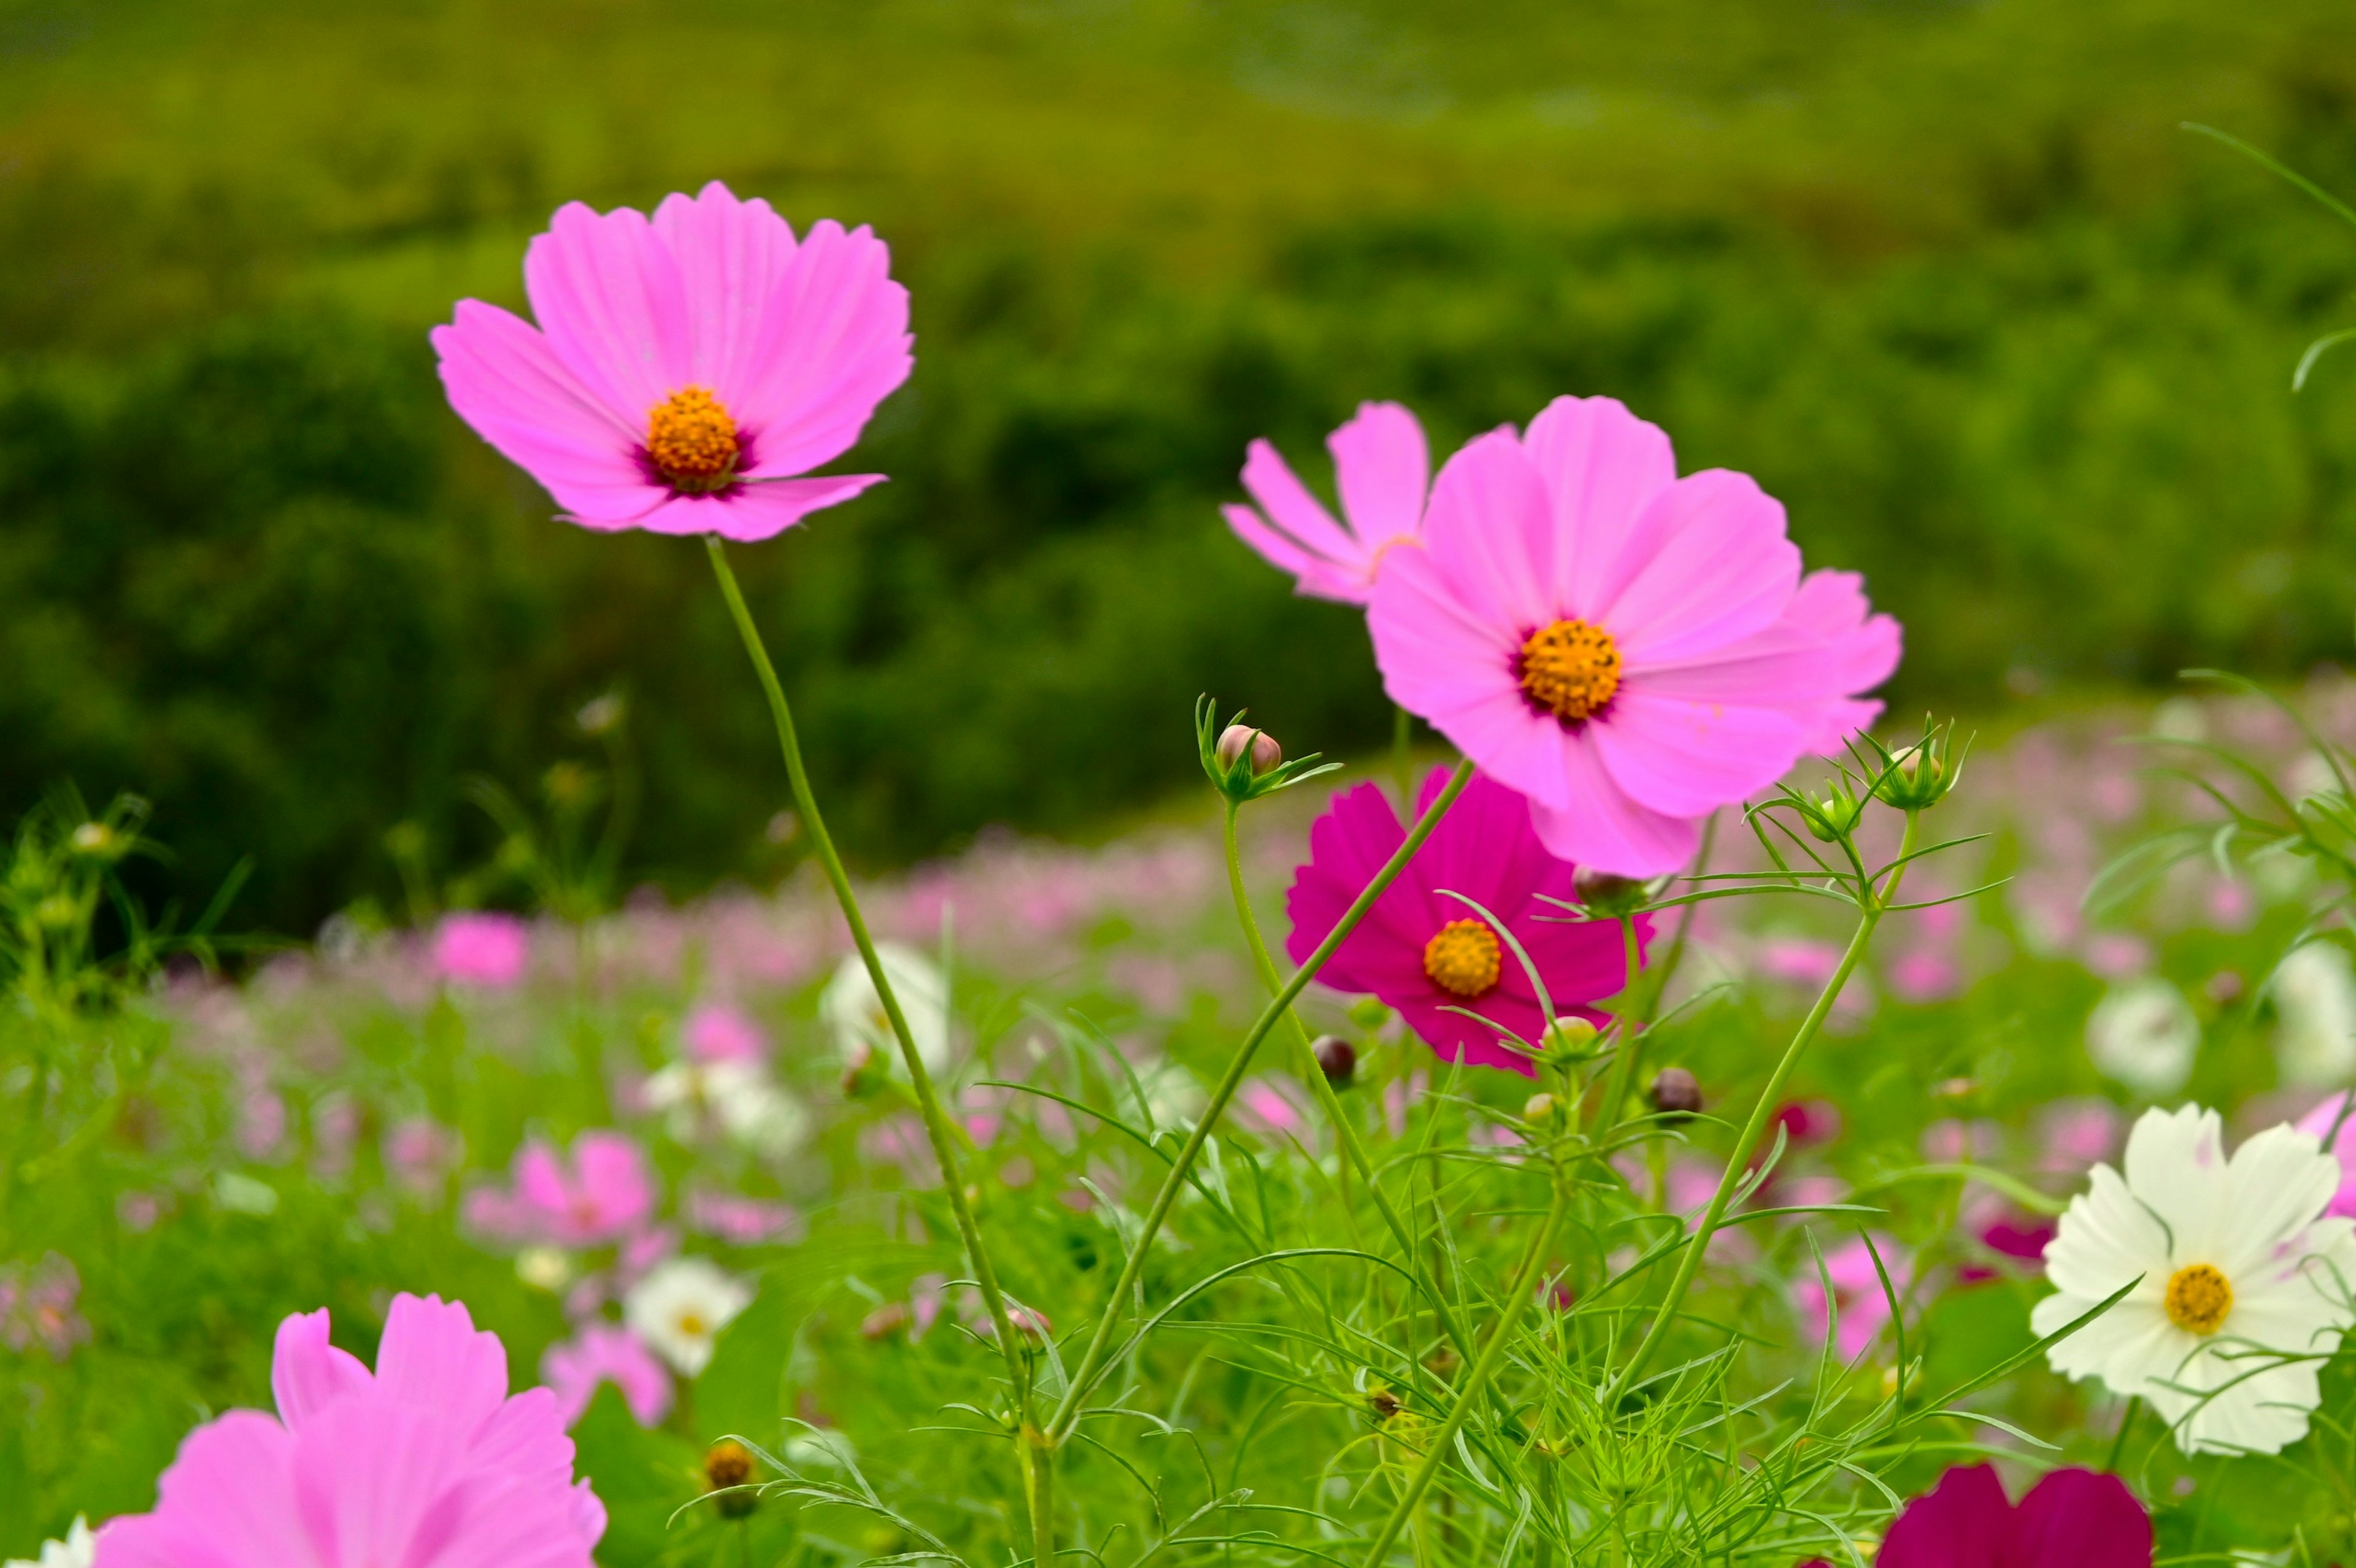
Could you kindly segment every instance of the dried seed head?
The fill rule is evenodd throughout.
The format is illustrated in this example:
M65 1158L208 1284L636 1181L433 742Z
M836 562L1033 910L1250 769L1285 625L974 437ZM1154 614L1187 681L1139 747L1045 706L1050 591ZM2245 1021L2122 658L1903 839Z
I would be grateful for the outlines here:
M1697 1081L1690 1072L1683 1068L1674 1066L1662 1069L1656 1075L1651 1087L1651 1100L1655 1110L1665 1115L1689 1116L1703 1109L1704 1101Z
M723 1518L735 1519L749 1515L758 1505L758 1497L755 1491L734 1489L746 1488L754 1477L755 1462L750 1451L735 1440L723 1438L708 1449L703 1467L707 1491L717 1494L714 1504Z
M1312 1047L1316 1061L1330 1084L1337 1090L1348 1088L1354 1083L1356 1060L1355 1049L1345 1040L1331 1034L1318 1037Z

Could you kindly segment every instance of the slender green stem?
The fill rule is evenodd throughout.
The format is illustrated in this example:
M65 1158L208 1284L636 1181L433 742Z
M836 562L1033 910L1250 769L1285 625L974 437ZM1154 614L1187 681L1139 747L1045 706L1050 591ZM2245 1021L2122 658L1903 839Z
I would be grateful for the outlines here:
M1455 1403L1439 1425L1430 1433L1424 1456L1389 1514L1369 1544L1364 1562L1366 1568L1378 1568L1446 1460L1457 1435L1503 1363L1520 1317L1535 1295L1537 1284L1568 1211L1572 1187L1559 1168L1554 1173L1552 1201L1545 1221L1532 1241L1513 1280L1494 1327L1456 1393Z
M1612 1063L1607 1073L1601 1100L1596 1109L1596 1128L1599 1134L1608 1134L1619 1122L1621 1110L1631 1085L1640 1048L1640 1016L1646 1009L1640 994L1640 957L1633 914L1621 916L1623 953L1623 985L1616 1014L1617 1042Z
M1694 1235L1687 1242L1676 1272L1655 1316L1603 1403L1612 1409L1619 1393L1635 1386L1642 1372L1657 1349L1698 1272L1708 1248L1779 1104L1782 1093L1806 1046L1812 1041L1868 947L1880 918L1895 901L1917 837L1918 814L1910 811L1887 883L1877 892L1867 880L1863 888L1858 923L1840 962L1772 1072L1730 1157L1724 1176Z
M1286 1012L1304 1060L1304 1075L1341 1142L1346 1168L1355 1166L1417 1283L1430 1302L1442 1332L1462 1361L1472 1359L1472 1347L1460 1329L1444 1296L1420 1269L1419 1250L1401 1215L1377 1181L1377 1171L1358 1131L1315 1058L1308 1031L1295 1011ZM1272 995L1282 991L1282 981L1253 913L1242 872L1237 836L1237 808L1231 803L1226 818L1225 841L1231 891L1238 920L1265 988Z
M811 789L788 704L774 667L717 536L705 536L709 557L720 587L764 688L783 752L792 795L813 853L819 860L897 1040L947 1192L954 1219L1005 1361L1024 1426L1031 1426L1032 1381L1016 1331L968 1197L953 1133L902 1007L893 988ZM1031 1519L1038 1561L1044 1565L1053 1559L1051 1520L1034 1512ZM1035 1490L1026 1484L1026 1502Z
M2141 1401L2134 1396L2130 1396L2123 1412L2111 1450L2104 1468L2109 1473L2117 1474L2130 1432L2141 1409Z
M1050 1441L1061 1441L1077 1418L1082 1402L1110 1353L1112 1336L1160 1229L1226 1104L1237 1090L1261 1042L1416 853L1473 775L1473 763L1468 760L1460 763L1440 793L1412 827L1403 843L1345 912L1323 941L1259 1014L1213 1090L1203 1114L1178 1152L1138 1231L1087 1348L1046 1429Z

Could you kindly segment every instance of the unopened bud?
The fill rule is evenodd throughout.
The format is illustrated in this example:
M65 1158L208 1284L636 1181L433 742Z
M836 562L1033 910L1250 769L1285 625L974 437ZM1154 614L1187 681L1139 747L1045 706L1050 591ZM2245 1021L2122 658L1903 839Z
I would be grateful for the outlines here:
M1369 1392L1367 1399L1369 1406L1378 1420L1387 1421L1398 1413L1402 1403L1396 1394L1387 1388L1378 1387Z
M90 821L81 824L73 830L70 839L70 848L78 854L95 858L112 859L122 851L123 837L104 822Z
M735 1440L723 1438L708 1449L703 1467L707 1490L717 1495L714 1503L723 1518L736 1519L749 1515L758 1505L758 1494L747 1487L753 1477L755 1463L750 1451Z
M1580 902L1598 912L1618 916L1632 913L1644 903L1649 887L1643 880L1582 867L1574 875L1573 891Z
M1947 752L1947 735L1944 731L1933 733L1922 742L1891 754L1874 791L1888 805L1914 812L1936 804L1955 783Z
M1312 1043L1312 1052L1328 1083L1336 1090L1346 1089L1354 1083L1357 1054L1349 1041L1331 1034L1318 1037Z
M1697 1081L1690 1072L1683 1068L1671 1066L1661 1070L1653 1082L1650 1097L1655 1110L1665 1115L1683 1118L1698 1113L1703 1107L1704 1101Z
M1253 775L1265 773L1278 767L1283 761L1282 750L1274 739L1264 732L1243 724L1232 724L1224 731L1215 748L1215 756L1222 769L1233 770L1248 747Z
M1547 1119L1553 1112L1556 1103L1552 1094L1543 1092L1531 1095L1523 1108L1523 1116L1526 1121L1539 1122Z
M859 1331L862 1338L871 1341L879 1340L906 1327L912 1317L909 1309L903 1302L892 1301L878 1307L861 1322Z
M1566 1071L1587 1060L1592 1051L1599 1031L1591 1022L1575 1016L1558 1018L1548 1028L1542 1040L1541 1061L1546 1065Z

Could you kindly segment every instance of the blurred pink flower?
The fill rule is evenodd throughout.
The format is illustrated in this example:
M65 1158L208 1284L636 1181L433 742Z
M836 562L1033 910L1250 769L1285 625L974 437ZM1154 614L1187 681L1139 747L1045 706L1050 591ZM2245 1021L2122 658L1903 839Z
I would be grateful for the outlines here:
M1300 1113L1282 1093L1264 1080L1254 1080L1244 1086L1238 1096L1238 1107L1264 1131L1278 1135L1289 1134L1302 1126L1303 1120Z
M459 302L453 323L431 334L451 406L488 443L542 483L573 521L588 528L763 539L877 483L882 475L798 477L847 452L881 400L905 380L912 366L907 291L889 277L887 248L870 232L821 220L800 240L764 200L741 201L716 181L693 197L672 194L649 219L628 208L601 215L579 202L563 206L527 251L524 283L539 327L474 299Z
M1984 1161L1999 1149L2001 1142L2000 1128L1987 1120L1967 1122L1948 1116L1930 1123L1922 1133L1921 1145L1925 1159L1936 1163L1951 1164Z
M725 1004L707 1003L693 1009L684 1022L683 1034L686 1054L693 1061L707 1063L725 1061L761 1061L766 1058L769 1047L766 1035L752 1019L740 1009Z
M143 1232L152 1228L162 1216L164 1204L156 1193L136 1190L121 1193L116 1200L116 1216L124 1228L134 1232Z
M543 1382L554 1394L562 1424L569 1429L584 1413L601 1382L613 1382L638 1424L648 1428L660 1423L671 1409L674 1394L670 1374L627 1326L599 1320L584 1323L572 1339L550 1347L541 1362Z
M2123 1124L2121 1113L2108 1101L2094 1098L2078 1098L2053 1102L2039 1115L2042 1168L2059 1174L2080 1176L2094 1164L2108 1158L2115 1148Z
M2208 883L2204 901L2207 918L2211 925L2219 930L2236 932L2246 929L2254 918L2257 901L2248 884L2237 879L2215 878Z
M738 1195L698 1189L688 1192L682 1205L687 1224L697 1232L740 1246L798 1239L804 1230L801 1216L792 1206Z
M402 1294L392 1300L374 1372L329 1342L327 1312L291 1316L280 1326L272 1375L278 1415L236 1409L196 1429L161 1478L154 1511L111 1520L99 1534L99 1568L177 1568L190 1563L272 1564L273 1568L335 1568L353 1564L443 1564L449 1568L588 1568L606 1517L587 1481L573 1481L574 1453L552 1392L538 1388L509 1397L505 1351L495 1335L477 1331L464 1306Z
M1444 1061L1460 1060L1532 1075L1530 1059L1505 1044L1484 1019L1535 1048L1546 1025L1529 974L1485 919L1453 893L1478 901L1528 954L1559 1017L1580 1017L1601 1027L1608 1017L1590 1005L1624 985L1623 938L1617 923L1569 921L1563 903L1574 901L1574 866L1549 854L1533 829L1528 802L1484 775L1476 775L1416 855L1320 972L1320 983L1344 993L1371 993L1396 1009ZM1380 786L1368 784L1340 793L1311 829L1311 860L1298 869L1287 901L1292 925L1286 950L1296 965L1305 961L1407 835ZM1436 768L1424 784L1419 804L1428 808L1446 780ZM1652 930L1649 915L1637 918L1640 955Z
M1531 797L1537 833L1554 854L1610 872L1644 876L1676 869L1695 852L1699 819L1775 782L1804 754L1858 719L1857 696L1895 668L1899 633L1888 617L1867 618L1853 580L1802 589L1800 553L1785 536L1784 511L1747 476L1718 469L1678 478L1668 437L1611 399L1559 398L1518 437L1509 427L1475 438L1446 463L1432 489L1422 547L1394 550L1370 600L1370 628L1387 689L1398 704L1424 718L1501 783Z
M1838 967L1843 950L1837 944L1805 939L1778 938L1762 942L1758 952L1759 971L1776 980L1817 988L1827 983Z
M1962 986L1962 970L1955 959L1944 953L1919 949L1901 954L1886 967L1885 976L1890 990L1901 999L1918 1005L1951 997Z
M511 914L463 912L444 917L433 942L432 959L434 971L444 979L489 988L505 988L516 985L523 976L529 962L529 931L524 922Z
M69 1258L50 1251L35 1265L15 1264L0 1266L0 1345L19 1354L37 1348L59 1361L66 1360L75 1347L91 1338L91 1326L77 1309L80 1283L78 1272Z
M1858 1238L1826 1254L1824 1264L1832 1286L1831 1305L1839 1314L1836 1347L1842 1359L1853 1361L1864 1352L1890 1317L1890 1301L1866 1242ZM1814 1339L1822 1343L1830 1317L1824 1284L1811 1262L1804 1265L1792 1285L1794 1303L1808 1320ZM1872 1241L1889 1275L1890 1288L1902 1294L1908 1286L1908 1256L1890 1237L1877 1234Z
M2149 967L2153 957L2148 944L2129 933L2105 931L2095 933L2086 938L2082 948L2083 962L2090 971L2108 980L2121 980L2141 974Z
M1395 402L1364 402L1355 416L1328 437L1344 517L1339 522L1301 482L1269 442L1256 439L1249 444L1240 481L1258 506L1228 505L1221 508L1234 533L1272 564L1297 576L1298 593L1357 604L1367 603L1385 557L1397 545L1419 539L1430 471L1429 452L1421 428L1411 412Z
M412 1117L395 1124L385 1136L384 1157L395 1182L413 1193L428 1193L437 1187L459 1155L456 1135L428 1117Z
M2350 1096L2343 1094L2328 1098L2297 1121L2297 1129L2325 1142L2325 1149L2338 1160L2340 1168L2340 1183L2326 1211L2330 1215L2356 1217L2356 1114L2349 1116L2334 1139L2331 1136L2334 1125L2341 1122L2343 1106Z
M568 1158L545 1140L532 1139L516 1156L510 1189L479 1189L469 1195L466 1211L470 1223L489 1236L501 1241L585 1247L622 1242L635 1236L652 1216L657 1196L651 1174L637 1145L625 1135L601 1128L579 1135Z

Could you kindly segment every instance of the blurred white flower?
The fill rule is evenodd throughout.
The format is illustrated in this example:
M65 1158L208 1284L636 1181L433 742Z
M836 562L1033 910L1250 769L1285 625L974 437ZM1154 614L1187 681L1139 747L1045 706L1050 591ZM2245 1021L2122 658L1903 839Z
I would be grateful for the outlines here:
M2158 1098L2180 1089L2190 1074L2201 1039L2201 1024L2179 990L2169 981L2154 977L2115 987L2088 1017L2085 1039L2089 1054L2099 1072L2147 1097Z
M2098 1378L2118 1394L2143 1397L2168 1420L2185 1452L2276 1452L2303 1436L2319 1397L2318 1369L2356 1317L2349 1289L2356 1278L2356 1221L2324 1215L2340 1182L2340 1164L2312 1136L2284 1125L2255 1135L2226 1159L2217 1113L2190 1105L2146 1112L2130 1133L2121 1171L2106 1164L2094 1168L2089 1190L2073 1199L2043 1257L2058 1293L2037 1303L2030 1322L2040 1337L2057 1332L2140 1276L2136 1287L2110 1310L2048 1350L2052 1368L2072 1379Z
M2151 730L2154 735L2169 740L2186 742L2199 742L2208 739L2209 728L2205 711L2199 699L2179 695L2166 699L2157 706L2152 718Z
M43 1544L37 1560L10 1559L4 1568L91 1568L95 1559L96 1538L83 1516L78 1515L63 1540L51 1539Z
M1130 1066L1143 1094L1145 1113L1157 1129L1190 1125L1202 1111L1208 1098L1195 1075L1181 1065L1159 1054L1133 1061Z
M2288 1083L2306 1086L2337 1086L2356 1076L2356 976L2346 950L2333 943L2318 940L2295 950L2276 971L2272 989L2278 1017L2275 1045L2281 1077Z
M523 1248L516 1256L515 1266L519 1279L535 1288L552 1294L562 1291L573 1277L573 1261L569 1253L554 1246L539 1245Z
M671 1259L655 1267L626 1293L622 1305L626 1322L652 1350L681 1374L691 1379L701 1374L710 1362L718 1333L748 1306L754 1294L747 1285L704 1258L690 1256Z
M897 1067L902 1055L882 1002L862 957L855 952L842 959L821 996L819 1015L834 1032L844 1066L855 1068L872 1058ZM876 944L878 957L903 1011L919 1054L930 1072L944 1072L949 1065L950 1042L947 981L938 967L915 949L887 941Z
M2294 760L2286 772L2283 790L2294 802L2339 789L2338 776L2329 761L2319 752L2309 751Z
M648 1108L664 1112L670 1134L680 1142L693 1142L713 1125L737 1142L765 1156L777 1158L791 1154L807 1140L810 1117L801 1103L772 1080L759 1064L742 1061L699 1061L683 1059L664 1067L647 1080L641 1091Z

